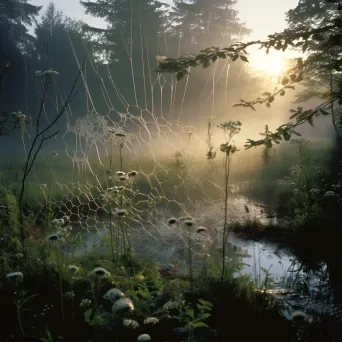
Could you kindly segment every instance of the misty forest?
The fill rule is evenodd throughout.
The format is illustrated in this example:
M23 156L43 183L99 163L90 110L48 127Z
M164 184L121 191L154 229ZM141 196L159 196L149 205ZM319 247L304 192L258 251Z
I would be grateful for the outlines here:
M342 340L342 132L342 3L338 0L301 0L285 14L286 28L280 32L270 32L259 40L249 39L254 29L239 18L238 0L76 0L91 22L76 19L58 9L59 1L35 5L29 0L0 0L0 301L1 341L153 342L258 341L271 342L306 341L338 342ZM259 12L265 22L273 14L265 7Z

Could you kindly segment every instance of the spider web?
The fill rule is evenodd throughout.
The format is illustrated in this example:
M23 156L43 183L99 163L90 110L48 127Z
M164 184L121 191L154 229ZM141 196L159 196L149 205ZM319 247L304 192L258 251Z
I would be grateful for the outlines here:
M157 61L147 59L147 45L141 49L143 75L142 84L137 83L132 63L127 73L132 75L133 102L126 99L107 67L106 76L111 85L111 90L104 82L102 76L98 72L98 78L107 112L98 112L94 100L87 84L87 72L83 71L82 78L87 95L88 111L81 117L75 118L69 106L66 117L66 130L62 137L70 168L70 180L62 179L51 169L51 180L63 195L58 199L48 199L54 208L54 218L60 218L66 215L70 217L73 231L84 234L87 248L100 248L102 244L102 237L107 235L111 226L116 227L118 222L110 214L117 209L124 209L130 213L122 220L129 233L134 252L151 257L162 265L186 260L187 232L184 227L167 224L170 217L190 216L196 221L192 229L194 242L192 246L195 260L200 264L211 247L216 248L220 243L220 233L223 217L223 188L217 180L215 165L207 161L205 154L207 135L196 133L197 125L189 125L189 115L186 115L188 89L191 85L189 74L184 83L179 83L173 75L158 74L154 71ZM218 82L224 80L227 90L231 60L218 61L212 69L206 81L196 104L196 111L210 103L209 115L214 116L216 108L215 92ZM229 216L233 219L241 216L241 204L232 199L229 206ZM121 181L117 171L127 174L133 170L138 174ZM138 86L144 89L143 99L137 99L136 89ZM204 225L208 231L204 234L196 234L196 229ZM96 67L91 55L88 55L91 66L96 72ZM40 186L46 200L47 196L46 187ZM62 103L64 98L58 89L57 95ZM204 166L205 171L198 172L198 165ZM203 147L203 153L198 155L198 147ZM112 104L120 102L120 110ZM75 54L75 58L80 68L79 57ZM43 215L46 203L41 203ZM56 156L55 162L62 156ZM148 69L148 77L144 76ZM75 52L71 39L71 46ZM118 192L117 187L122 187Z

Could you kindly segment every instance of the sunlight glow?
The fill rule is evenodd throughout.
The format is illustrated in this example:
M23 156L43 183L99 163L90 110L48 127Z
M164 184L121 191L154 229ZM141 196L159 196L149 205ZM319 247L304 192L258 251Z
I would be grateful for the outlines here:
M253 71L266 73L269 77L274 77L278 76L286 70L286 58L283 53L274 51L270 51L268 55L263 51L257 50L250 53L249 60L249 66Z

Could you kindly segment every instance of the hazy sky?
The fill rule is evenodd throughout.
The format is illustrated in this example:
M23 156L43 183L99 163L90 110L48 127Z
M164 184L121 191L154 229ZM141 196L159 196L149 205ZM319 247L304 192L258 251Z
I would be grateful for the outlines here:
M253 32L249 39L263 39L270 33L281 31L285 26L285 12L292 8L294 8L298 2L298 0L238 0L238 4L236 7L240 14L241 21L245 22L249 28L253 29ZM56 7L71 17L76 17L94 25L100 22L99 19L90 18L84 14L83 7L79 4L79 0L55 0ZM31 0L32 4L45 6L52 0ZM165 0L163 1L171 3L171 0Z

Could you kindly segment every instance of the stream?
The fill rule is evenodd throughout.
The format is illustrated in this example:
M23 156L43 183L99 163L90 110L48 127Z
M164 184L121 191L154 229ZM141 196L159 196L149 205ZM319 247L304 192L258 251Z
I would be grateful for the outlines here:
M335 305L327 284L317 275L301 272L294 256L278 250L277 245L268 242L244 240L232 234L228 240L236 247L236 255L230 261L244 264L239 273L249 275L258 288L262 288L266 275L274 282L272 288L266 291L284 306L283 313L286 318L292 319L295 312L301 311L312 320L317 319L322 315L330 315L342 317L342 309ZM139 229L139 237L131 236L132 247L136 255L149 256L159 264L161 268L166 268L172 263L179 262L180 266L178 270L182 273L186 272L186 244L184 239L177 229L171 228L166 224L167 218L163 218L160 223ZM229 220L234 221L249 218L257 218L265 222L269 220L262 205L253 203L246 198L240 196L229 199ZM220 235L219 230L223 225L223 221L219 219L222 215L222 209L217 206L214 208L202 207L192 215L197 225L206 227L209 232L216 231L216 236ZM95 230L84 234L85 247L87 251L105 249L102 237L108 232L104 230ZM194 266L203 264L203 254L194 254ZM214 244L218 248L222 245L218 239ZM79 255L85 251L79 250ZM206 246L206 241L201 244Z

